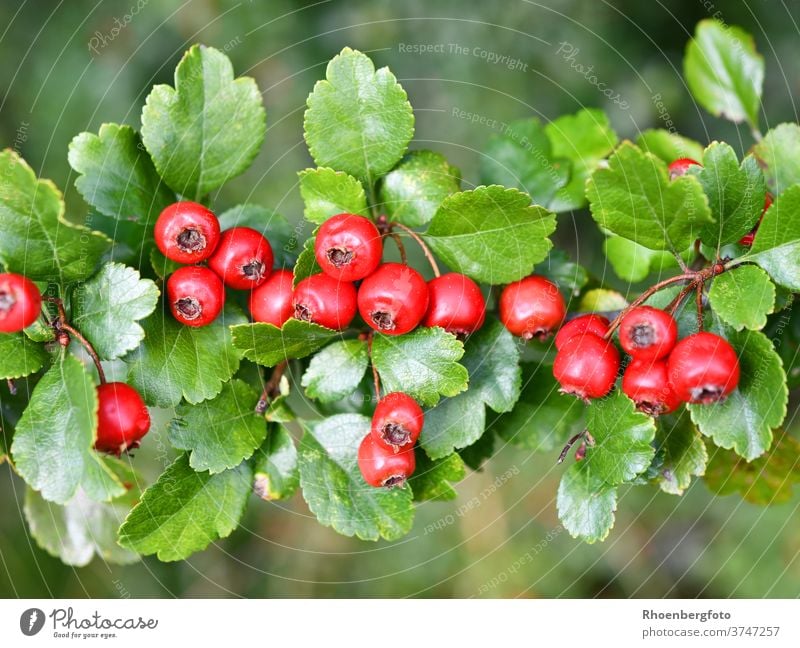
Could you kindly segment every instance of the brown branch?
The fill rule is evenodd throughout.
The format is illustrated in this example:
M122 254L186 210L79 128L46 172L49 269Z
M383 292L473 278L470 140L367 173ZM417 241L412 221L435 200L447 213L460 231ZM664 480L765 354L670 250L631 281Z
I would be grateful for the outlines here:
M276 395L279 391L280 381L288 366L288 361L284 360L274 367L270 378L265 384L255 410L256 414L264 414L268 407L269 403Z
M66 332L72 337L79 341L90 356L97 370L101 385L106 383L106 377L99 357L92 345L79 331L64 321L60 318L55 324L56 328ZM59 310L64 310L62 305Z
M701 281L697 283L696 290L696 300L697 316L698 332L702 332L704 327L703 316L703 282Z
M646 290L636 299L632 302L610 323L609 328L604 338L609 339L627 313L634 308L638 307L659 291L673 284L683 281L692 281L695 277L694 273L687 273L666 279L655 284Z
M372 349L374 336L374 332L370 332L367 337L368 351L372 370L376 401L380 399L380 380L379 375L374 363Z
M426 257L434 273L435 277L440 277L441 275L438 265L430 249L421 237L412 229L400 223L393 222L389 224L393 228L399 228L407 234L418 243Z
M400 236L395 233L390 233L389 235L395 243L398 249L401 258L401 262L405 265L407 265L407 257L405 247Z

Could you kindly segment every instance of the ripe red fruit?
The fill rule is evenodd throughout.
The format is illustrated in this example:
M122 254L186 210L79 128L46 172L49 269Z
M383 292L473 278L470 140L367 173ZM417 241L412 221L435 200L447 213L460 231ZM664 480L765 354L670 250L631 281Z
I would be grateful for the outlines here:
M34 283L22 275L10 273L1 273L0 278L0 333L11 333L20 331L34 323L38 317L41 309L41 293Z
M626 352L636 359L645 360L656 360L667 356L673 348L677 340L678 332L677 325L673 317L665 311L648 306L640 306L630 310L622 319L619 328L620 344Z
M744 246L748 247L752 246L754 239L765 213L773 203L772 195L768 193L765 196L765 201L762 213L757 223L750 232L746 234L740 239L739 243Z
M320 273L307 278L299 282L295 288L292 301L294 317L300 320L311 322L331 329L342 330L348 326L356 314L357 293L353 284L349 282L340 282L326 274Z
M663 360L652 361L634 360L625 370L622 381L622 391L636 403L637 409L651 416L656 416L672 412L678 408L681 402L675 393L668 379L667 362Z
M149 431L151 422L147 407L137 391L126 383L114 382L100 385L97 389L99 405L97 438L95 444L97 450L113 454L118 456L124 451L138 447L140 439Z
M413 446L420 434L424 423L424 415L422 410L415 400L407 394L400 392L393 392L383 397L376 406L372 419L371 433L377 443L390 448L395 452L406 446Z
M612 389L620 366L620 354L612 342L591 334L569 338L556 353L553 369L553 375L560 384L562 393L573 394L585 400L603 397Z
M391 448L376 442L372 434L367 434L364 438L359 447L357 458L359 468L365 480L369 485L377 487L387 487L402 486L408 477L412 475L415 469L415 459L413 447L396 453Z
M292 302L293 294L293 273L288 270L278 270L271 274L267 280L251 292L249 303L249 308L254 321L269 323L279 328L294 314L294 307Z
M506 286L502 292L499 303L500 320L512 334L528 340L535 338L542 340L549 336L562 322L566 313L565 302L557 286L546 278L534 274Z
M422 276L414 269L404 264L396 263L385 263L362 282L358 292L358 309L365 322L374 329L389 335L401 335L414 329L424 317L429 301L428 287Z
M726 340L717 335L706 332L699 332L683 339L675 347L668 359L668 374L669 380L676 394L681 400L691 403L709 404L723 399L737 387L740 375L740 368L738 358L734 349Z
M458 335L466 335L479 329L484 324L486 305L481 291L476 283L461 273L448 273L428 282L429 302L423 325L428 327L439 326L451 333Z
M213 254L220 240L220 225L216 216L201 204L189 201L175 202L163 210L157 220L154 231L155 241L160 251L168 258L179 263L188 264L196 263L206 260Z
M355 281L365 278L375 270L379 264L383 253L383 245L381 236L376 226L364 216L344 213L329 218L320 227L315 240L315 256L323 272L340 281Z
M671 180L686 174L689 168L694 165L702 166L700 163L690 158L679 158L668 165L669 176Z
M586 314L577 317L565 323L556 334L554 341L556 349L560 349L567 340L573 337L590 334L602 337L607 333L610 322L607 318L601 315L593 314Z
M209 266L223 281L228 288L243 290L251 289L263 283L271 273L273 265L273 254L270 244L265 237L255 230L247 227L234 227L222 233L217 249L208 261Z
M168 279L166 285L169 306L175 319L183 324L194 327L199 327L207 325L214 321L223 309L225 298L225 290L222 282L216 274L207 268L200 266L185 266L174 272Z

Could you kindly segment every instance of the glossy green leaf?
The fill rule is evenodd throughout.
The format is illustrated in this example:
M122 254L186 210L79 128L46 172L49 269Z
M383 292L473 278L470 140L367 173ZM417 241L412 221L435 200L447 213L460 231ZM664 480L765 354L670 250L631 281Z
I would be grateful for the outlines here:
M39 371L47 363L48 355L43 345L33 342L23 333L0 333L0 380L21 378Z
M644 151L651 153L668 164L680 158L688 158L698 161L702 159L704 148L700 143L671 131L662 129L649 129L642 132L636 140L638 146Z
M326 402L340 399L346 396L356 389L363 378L369 362L369 356L366 342L358 339L334 342L313 356L303 376L301 383L309 397Z
M285 360L305 357L318 350L342 333L308 322L290 318L281 328L265 323L243 324L231 327L234 347L240 351L244 357L263 366L272 367Z
M795 123L783 123L768 131L761 142L756 143L753 149L754 153L759 160L771 192L777 196L793 185L800 183L800 156L796 155L800 147L800 126Z
M718 316L737 331L747 328L753 330L760 330L767 324L767 315L774 311L776 294L775 287L766 272L755 266L745 265L735 268L715 278L708 294L710 304Z
M466 471L463 460L458 454L454 453L435 461L428 458L425 452L416 452L416 467L414 475L408 480L413 493L415 501L433 500L438 501L447 501L455 499L458 495L451 483L461 481L466 475Z
M571 261L567 253L561 249L552 248L546 259L534 267L533 273L547 277L557 285L567 301L580 294L581 290L586 286L589 280L588 273L584 267Z
M288 431L282 425L270 425L264 442L254 455L252 460L255 480L254 489L257 495L264 500L280 500L290 498L296 491L299 485L298 453L293 440Z
M659 416L655 441L656 445L656 455L653 463L656 470L655 478L662 491L680 496L689 486L693 476L700 476L704 474L708 458L705 442L687 414L679 416Z
M219 215L220 226L223 231L235 227L248 227L262 233L268 240L272 248L275 268L290 268L295 260L297 243L295 230L289 223L284 216L268 208L255 204L245 203L228 209Z
M312 236L304 242L302 250L298 256L293 272L294 276L293 285L296 286L300 281L313 275L318 274L322 271L316 259L314 246L315 242L315 236Z
M304 215L307 220L316 224L321 224L330 217L342 213L368 215L368 209L365 191L363 186L359 180L341 171L336 171L327 167L322 167L303 170L299 172L300 192L304 202Z
M608 535L614 523L614 514L617 504L617 489L609 486L601 479L595 476L587 462L582 461L569 467L562 476L557 493L557 505L559 520L572 537L579 538L590 544L604 540Z
M604 251L615 272L621 279L631 282L637 282L642 281L652 274L656 273L660 274L666 269L678 266L676 258L668 252L653 250L638 244L631 240L620 236L611 235L604 241Z

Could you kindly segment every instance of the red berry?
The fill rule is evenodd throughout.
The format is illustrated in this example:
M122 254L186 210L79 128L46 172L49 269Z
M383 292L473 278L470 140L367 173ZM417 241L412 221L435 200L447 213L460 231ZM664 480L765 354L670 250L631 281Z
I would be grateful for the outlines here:
M273 255L271 247L267 239L255 230L247 227L235 227L222 232L218 247L208 262L210 267L223 281L228 288L243 290L251 289L263 283L270 274L273 266Z
M486 306L481 290L474 281L462 274L456 273L448 273L428 282L429 302L427 312L423 321L423 326L430 327L438 326L456 335L466 335L479 329L484 323Z
M3 273L0 277L0 333L12 333L20 331L34 323L38 317L41 309L41 293L35 284L27 278L19 274Z
M677 396L685 402L707 404L722 400L737 387L740 375L739 361L734 349L726 340L715 334L704 332L699 332L685 338L678 343L670 355L668 361L668 372L669 380Z
M176 320L186 325L194 327L201 327L209 324L214 321L223 309L225 298L225 290L222 282L216 274L207 268L200 266L185 266L174 272L167 280L167 296L172 314Z
M554 338L554 342L556 349L560 349L567 340L573 337L590 334L602 337L607 333L610 322L607 318L601 315L593 314L586 314L577 317L565 323L560 329Z
M665 311L648 306L639 306L632 309L622 318L619 328L619 334L620 344L626 352L636 359L645 360L656 360L667 356L673 348L677 340L678 332L677 325L673 317Z
M357 458L359 468L366 482L370 485L376 487L391 487L404 485L406 479L412 475L415 469L415 459L413 446L396 454L393 449L377 442L371 434L367 434L364 438L359 447Z
M213 254L220 240L220 226L217 218L210 210L198 203L189 201L175 202L162 211L155 225L154 236L159 250L168 258L179 263L188 264L196 263L206 260Z
M151 422L147 407L137 391L125 383L115 382L100 385L97 390L99 404L97 437L95 445L97 450L117 455L124 451L138 447L140 439L149 431Z
M500 319L510 332L527 340L535 338L542 340L548 337L562 322L566 313L565 302L557 286L546 278L534 274L506 286L502 292L499 304Z
M622 391L636 403L637 409L652 416L673 412L682 403L673 390L668 379L667 362L663 360L652 361L634 360L625 370L622 381Z
M254 321L270 323L279 328L294 314L294 307L292 302L293 294L293 273L288 270L279 270L272 273L266 281L252 291L249 302L250 311Z
M388 335L400 335L411 331L419 324L426 312L429 300L428 287L422 276L414 269L404 264L396 263L387 263L378 267L376 271L363 281L358 292L358 308L362 318L372 328Z
M403 392L393 392L383 397L376 406L372 419L371 433L377 443L392 449L397 453L402 447L413 446L419 437L424 421L423 411L413 398Z
M668 165L669 176L671 180L686 174L689 168L694 165L702 166L700 163L690 158L679 158Z
M326 274L321 273L309 277L299 282L294 290L293 299L293 309L294 317L300 320L312 322L330 329L341 330L348 326L356 314L357 293L353 284L349 282L340 282Z
M315 240L315 256L323 272L340 281L355 281L365 278L375 270L379 264L383 253L383 245L381 236L376 226L364 216L344 213L329 218L320 227Z
M576 336L566 340L556 355L553 368L553 375L560 384L562 392L575 395L585 400L603 397L612 389L620 366L620 354L612 342L591 334Z
M740 239L739 243L744 246L748 247L752 246L756 234L766 212L772 204L773 200L771 194L767 193L765 196L765 201L761 216L756 224L751 231L746 234Z

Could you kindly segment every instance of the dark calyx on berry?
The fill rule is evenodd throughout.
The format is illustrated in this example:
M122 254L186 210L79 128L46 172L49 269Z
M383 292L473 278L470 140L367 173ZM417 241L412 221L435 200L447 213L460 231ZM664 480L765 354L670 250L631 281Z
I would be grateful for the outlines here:
M388 422L381 428L380 433L383 440L387 443L394 446L405 446L409 441L411 437L411 432L402 425L392 422Z
M177 237L176 241L179 248L185 252L199 252L205 249L207 244L206 237L199 230L191 228L184 229Z
M299 320L310 322L312 321L312 314L309 308L302 304L296 304L294 311L294 317Z
M401 487L405 484L406 478L404 475L394 475L389 477L383 481L382 486L388 488Z
M243 265L241 268L243 275L254 282L260 282L266 273L266 267L264 263L257 259L253 259L250 263Z
M631 328L630 334L630 338L632 342L636 347L645 348L649 347L656 343L656 338L654 329L652 325L648 323L639 323Z
M717 402L723 399L726 394L726 391L724 387L719 385L708 384L694 387L690 389L691 395L691 402L697 404L709 404Z
M350 264L354 257L354 253L350 250L346 248L335 247L329 249L325 254L332 264L338 268Z
M187 320L196 320L202 313L202 307L197 299L190 297L184 297L179 299L175 303L175 309Z
M370 314L370 317L373 323L382 331L390 331L395 329L396 327L391 313L384 311L375 311Z
M16 300L12 292L0 289L0 310L4 313L10 312L13 307L16 303Z

